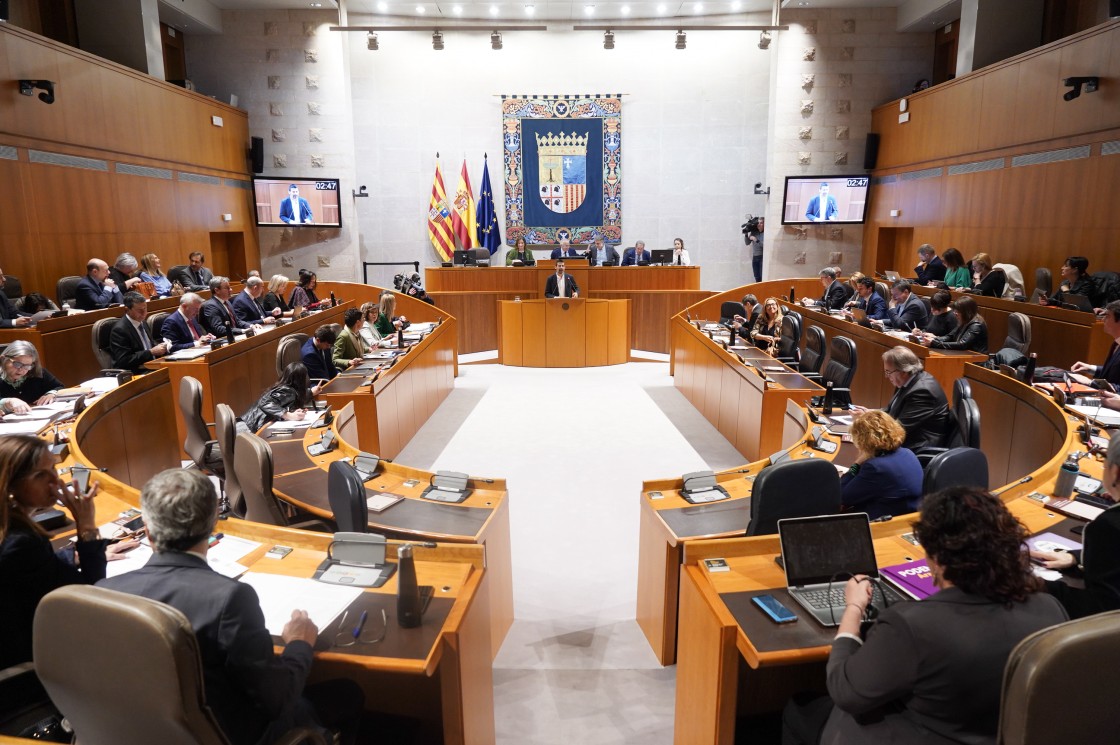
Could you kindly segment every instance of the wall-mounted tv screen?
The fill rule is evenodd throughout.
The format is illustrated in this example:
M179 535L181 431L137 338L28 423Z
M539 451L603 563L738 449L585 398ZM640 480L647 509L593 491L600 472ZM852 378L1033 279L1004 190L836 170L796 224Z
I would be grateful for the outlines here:
M257 226L302 227L341 227L341 220L339 196L339 180L327 178L310 179L304 178L268 178L254 177L253 181Z
M807 177L786 177L783 205L782 224L800 225L821 222L857 224L865 221L870 178L866 176L811 176Z

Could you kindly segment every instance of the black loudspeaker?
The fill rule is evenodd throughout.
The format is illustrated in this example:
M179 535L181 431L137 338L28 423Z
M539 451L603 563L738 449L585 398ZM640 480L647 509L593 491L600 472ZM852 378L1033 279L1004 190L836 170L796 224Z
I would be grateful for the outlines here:
M9 0L0 0L0 22L6 22L10 20Z
M866 137L866 142L864 164L864 170L873 170L876 166L880 142L880 135L873 133L868 133Z
M1110 17L1114 18L1116 17L1120 17L1120 0L1110 0Z
M252 172L255 174L259 174L263 173L264 167L264 155L263 146L264 142L262 138L258 137L251 137L250 156Z

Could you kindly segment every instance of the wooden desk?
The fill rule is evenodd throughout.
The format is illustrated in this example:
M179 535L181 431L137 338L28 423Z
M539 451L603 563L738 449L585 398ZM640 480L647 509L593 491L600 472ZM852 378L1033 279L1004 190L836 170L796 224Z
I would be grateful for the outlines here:
M622 364L629 360L629 301L574 298L554 298L516 302L503 301L499 303L499 362L506 365L532 367L583 367Z

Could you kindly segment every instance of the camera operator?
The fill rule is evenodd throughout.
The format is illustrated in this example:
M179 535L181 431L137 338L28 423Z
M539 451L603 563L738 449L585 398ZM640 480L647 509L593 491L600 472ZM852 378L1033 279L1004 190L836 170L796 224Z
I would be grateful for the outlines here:
M394 287L401 293L416 298L434 306L435 304L434 299L427 295L421 284L421 279L419 274L415 272L407 276L401 272L394 276Z
M748 220L742 227L745 243L752 251L752 266L755 282L762 282L762 265L765 222L765 218L760 216L756 218L748 214Z

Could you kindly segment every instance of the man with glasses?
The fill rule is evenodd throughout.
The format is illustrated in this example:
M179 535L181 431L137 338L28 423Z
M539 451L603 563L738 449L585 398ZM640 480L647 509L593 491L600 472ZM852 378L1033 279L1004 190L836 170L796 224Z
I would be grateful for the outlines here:
M884 376L897 388L885 411L898 421L907 433L902 446L915 452L924 447L938 447L943 446L953 424L946 397L936 379L924 370L921 360L908 347L896 346L882 354ZM862 407L852 407L862 411Z

